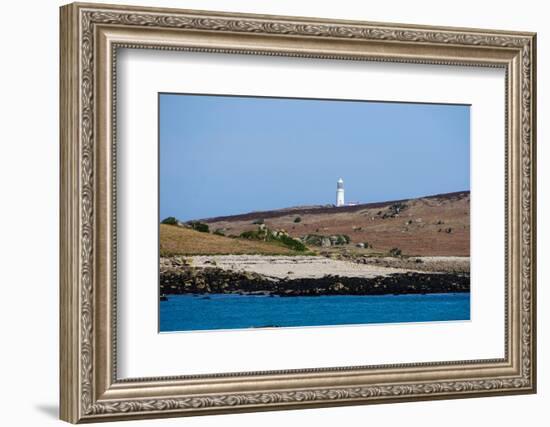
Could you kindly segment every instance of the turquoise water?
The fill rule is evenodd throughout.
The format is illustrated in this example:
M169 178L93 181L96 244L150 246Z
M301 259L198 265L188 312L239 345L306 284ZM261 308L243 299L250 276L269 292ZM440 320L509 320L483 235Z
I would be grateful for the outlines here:
M446 294L361 296L345 295L310 297L279 297L219 294L199 295L168 295L168 301L160 301L160 332L271 327L313 326L382 323L470 320L470 293L453 293Z

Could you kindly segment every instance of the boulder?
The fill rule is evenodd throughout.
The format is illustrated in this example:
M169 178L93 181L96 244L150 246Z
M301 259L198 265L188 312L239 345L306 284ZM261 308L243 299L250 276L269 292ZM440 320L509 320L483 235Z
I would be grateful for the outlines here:
M328 237L322 237L321 242L321 246L324 247L328 247L332 246L332 242L330 238Z

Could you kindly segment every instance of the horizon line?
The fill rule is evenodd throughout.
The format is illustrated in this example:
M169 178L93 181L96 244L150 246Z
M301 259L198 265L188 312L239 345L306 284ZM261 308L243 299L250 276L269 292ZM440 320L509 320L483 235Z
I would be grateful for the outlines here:
M431 198L446 196L457 195L463 193L470 193L471 189L443 193L439 193L406 198L385 200L373 202L359 203L351 205L346 205L338 207L333 203L309 205L298 205L287 207L275 208L267 210L251 211L227 215L221 215L209 217L194 218L181 221L185 223L192 221L202 221L207 222L220 221L226 218L232 218L240 216L246 216L267 213L282 213L293 210L300 211L327 209L347 209L352 208L352 210L359 208L363 208L367 206L375 207L382 205L416 199ZM280 216L278 215L271 215L271 217ZM159 217L159 222L163 221ZM179 221L181 220L174 216ZM163 219L171 217L169 216Z

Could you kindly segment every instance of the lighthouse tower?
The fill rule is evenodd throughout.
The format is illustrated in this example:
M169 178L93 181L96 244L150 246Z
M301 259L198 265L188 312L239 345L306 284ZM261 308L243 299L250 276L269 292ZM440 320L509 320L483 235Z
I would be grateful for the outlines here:
M344 183L342 178L339 178L337 182L336 201L336 206L339 207L344 206L345 202L344 201Z

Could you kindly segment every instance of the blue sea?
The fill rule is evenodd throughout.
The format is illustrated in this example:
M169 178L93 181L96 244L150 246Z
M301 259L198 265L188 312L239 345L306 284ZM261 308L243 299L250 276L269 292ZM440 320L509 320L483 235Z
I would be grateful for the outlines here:
M350 295L322 296L316 297L298 296L288 297L224 294L192 295L168 295L168 301L160 301L160 332L275 327L289 327L383 323L470 320L470 293L465 293L444 294L360 296Z

